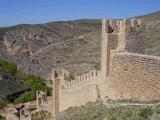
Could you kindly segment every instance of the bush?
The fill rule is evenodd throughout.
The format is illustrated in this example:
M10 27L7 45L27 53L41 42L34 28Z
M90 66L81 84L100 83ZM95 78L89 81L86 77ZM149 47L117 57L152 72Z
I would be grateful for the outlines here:
M32 117L31 120L51 120L51 113L47 112L49 111L42 111L44 110L37 112L33 114L32 113Z
M140 111L139 116L141 118L145 119L146 120L151 116L153 112L151 108L149 107L145 108L144 108Z
M100 64L96 64L95 67L96 70L100 70Z
M79 107L72 107L62 112L57 114L56 117L57 119L55 120L155 120L150 118L157 118L156 120L158 120L159 116L157 113L160 109L160 107L155 108L155 105L154 107L140 106L129 105L127 106L119 106L115 104L116 105L111 104L111 106L106 106L104 105L99 101L94 103L89 103L83 106ZM110 104L109 102L108 105ZM154 115L155 114L157 115Z
M68 109L63 113L60 113L56 115L57 120L103 120L105 118L106 114L106 109L101 102L98 102L94 104L93 103L89 103L84 106L78 107L72 107Z
M16 78L20 80L22 80L26 78L24 77L28 76L21 71L19 70L18 69L15 75Z
M50 96L52 92L52 88L51 88L47 86L46 85L43 80L43 79L38 76L31 75L27 75L29 76L24 77L23 86L26 88L30 88L33 90L30 92L26 92L16 99L14 100L14 104L24 103L27 102L32 101L36 99L36 91L43 91L47 92L47 95Z
M35 94L32 92L27 92L23 94L18 98L14 100L14 104L26 103L27 102L35 100L36 98Z
M31 92L26 91L25 93L21 94L18 98L14 100L14 103L17 104L26 102L30 101L35 100L36 96L36 91L42 91L47 92L47 95L50 96L52 92L52 88L48 87L44 82L44 81L41 77L33 75L27 75L20 71L17 71L17 68L15 64L7 61L3 60L0 59L0 67L2 67L2 69L8 73L12 74L13 75L15 79L20 80L21 80L22 84L22 87L23 85L24 89L31 88ZM2 107L6 106L9 102L6 98L2 104Z
M7 72L14 75L17 71L17 68L15 64L7 61L3 60L0 59L0 66Z
M43 79L38 76L30 75L28 75L24 80L23 85L26 87L28 87L32 88L33 92L36 93L36 91L43 91L47 92L47 95L50 96L52 91L52 88L50 88L47 86L46 85L43 80Z
M106 113L107 117L106 116L107 120L116 120L120 111L119 112L119 108L115 107L113 108L111 108L107 110L107 115Z
M5 118L0 115L0 120L6 120L6 118Z
M10 102L6 97L2 102L1 106L0 107L1 108L6 107L9 103L10 105Z

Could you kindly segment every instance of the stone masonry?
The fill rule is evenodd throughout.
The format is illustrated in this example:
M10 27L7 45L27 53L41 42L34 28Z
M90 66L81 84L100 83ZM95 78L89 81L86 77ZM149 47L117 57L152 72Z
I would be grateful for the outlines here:
M114 55L111 68L112 68L110 72L109 79L110 87L114 88L117 92L119 99L131 100L136 101L159 101L160 99L160 92L159 94L160 86L160 57L154 57L146 55L135 54L131 53L118 53Z
M62 111L66 109L71 106L78 106L86 104L89 101L96 101L98 98L99 93L98 92L96 86L96 82L99 76L100 72L96 70L90 71L90 72L83 75L80 75L72 77L67 73L69 72L63 69L59 69L57 70L53 70L53 76L55 76L54 80L53 89L54 109L55 107L54 112L55 114L60 111Z
M109 75L109 71L112 59L113 53L114 52L124 52L124 51L136 53L144 53L144 46L142 38L140 36L141 32L144 28L143 24L141 19L134 19L130 20L102 20L102 34L101 53L101 75L102 79L107 79L105 78Z

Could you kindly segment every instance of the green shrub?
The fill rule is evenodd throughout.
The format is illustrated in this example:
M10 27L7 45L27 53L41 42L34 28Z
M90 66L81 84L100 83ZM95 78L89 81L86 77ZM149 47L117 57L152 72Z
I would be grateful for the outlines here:
M37 112L33 114L32 113L32 117L31 120L51 120L51 113L47 112L49 111L42 111L44 110Z
M16 78L20 80L22 80L26 78L24 77L28 76L21 71L19 70L18 69L15 75Z
M133 112L132 114L133 110L127 109L125 111L124 109L122 113L121 111L119 116L121 120L130 120L132 118L133 114Z
M6 107L9 103L10 105L10 101L6 98L2 101L1 108Z
M6 120L6 118L5 118L0 115L0 120Z
M23 87L26 88L31 88L31 92L27 92L27 91L23 94L21 94L18 98L14 100L14 103L17 104L26 102L30 101L35 100L36 96L36 91L43 91L47 92L47 95L50 96L51 96L52 90L52 88L48 87L44 82L44 81L41 77L33 75L27 75L20 71L17 71L17 68L15 64L7 61L3 60L0 59L0 67L2 67L2 69L8 73L12 74L15 78L15 79L23 81L22 84ZM3 104L2 102L2 107L6 106L9 102L8 100L4 100Z
M118 108L116 107L114 108L107 109L107 115L106 113L107 117L107 120L116 120L117 118L117 113L119 113Z
M59 113L56 115L57 119L55 120L151 120L150 117L154 118L153 114L157 113L160 109L160 106L155 108L155 106L147 107L148 106L139 105L141 106L133 105L121 106L114 104L116 105L111 104L111 106L106 106L104 105L99 101L94 103L89 103L80 107L72 107L68 109L61 113ZM160 117L155 116L158 118ZM110 104L109 102L108 105ZM155 119L158 120L160 119Z
M102 120L104 119L106 115L106 111L105 107L102 103L98 102L95 104L89 103L84 106L78 107L72 107L67 110L66 111L62 116L60 114L56 116L57 118L57 120Z
M50 96L52 91L52 88L50 88L47 86L46 85L44 82L44 80L38 76L30 75L28 75L24 80L23 85L26 87L31 87L34 93L37 91L41 91L39 90L44 91L46 91L48 96Z
M17 71L17 68L15 64L7 61L3 60L0 59L0 66L7 72L14 75Z
M151 116L153 112L151 108L149 107L145 108L144 107L141 111L140 109L139 116L140 117L146 120L147 119Z
M100 64L96 64L95 67L96 70L100 70Z
M26 76L22 79L24 79L23 84L23 86L27 88L31 88L32 90L32 92L26 92L16 99L14 100L14 104L24 103L27 102L32 101L36 99L36 91L43 91L47 92L47 95L50 96L52 92L52 88L51 88L47 86L46 85L43 80L43 79L38 76L33 75L30 75Z
M14 100L14 104L26 103L27 102L35 100L36 97L34 93L32 92L27 92L23 94L18 98Z

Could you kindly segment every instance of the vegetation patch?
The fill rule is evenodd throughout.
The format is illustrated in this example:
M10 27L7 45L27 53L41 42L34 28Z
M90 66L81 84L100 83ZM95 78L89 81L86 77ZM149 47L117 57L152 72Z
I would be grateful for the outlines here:
M0 103L0 107L4 107L5 106L9 103L20 104L18 103L23 103L35 100L36 98L36 91L43 91L47 92L47 95L50 96L51 94L52 88L48 87L44 82L44 81L41 77L33 75L27 75L23 73L22 72L17 70L17 68L15 64L4 60L0 60L0 73L2 77L1 84L3 84L3 88L0 88L1 92L0 93L0 98L2 94L3 96L3 97ZM7 91L8 95L7 93L5 97L5 95L3 94L6 93Z
M52 88L51 88L47 86L46 85L44 82L44 80L38 76L31 75L27 75L24 77L20 79L23 79L22 86L26 87L24 88L29 88L32 90L30 91L26 91L22 94L16 99L14 100L14 104L24 103L27 102L32 101L36 99L36 91L43 91L47 92L47 95L50 96L51 96Z
M0 120L6 120L6 118L5 118L0 115Z
M51 113L50 113L46 111L42 111L44 110L40 111L39 111L33 114L32 115L32 119L30 120L51 120Z
M95 67L96 70L100 70L100 64L96 64Z
M159 120L160 118L160 106L157 105L155 108L155 106L139 105L124 105L122 106L114 104L110 105L110 102L108 106L104 105L103 105L101 101L98 101L94 103L89 103L83 106L79 107L72 107L61 113L57 114L57 120L153 120L154 117L154 120Z
M14 75L17 71L17 68L15 64L14 63L3 60L0 59L0 66L7 72Z

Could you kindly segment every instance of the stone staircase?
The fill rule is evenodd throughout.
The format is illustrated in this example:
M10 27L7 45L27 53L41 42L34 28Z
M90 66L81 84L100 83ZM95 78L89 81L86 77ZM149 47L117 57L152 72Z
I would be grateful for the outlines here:
M103 89L102 84L104 83L96 83L95 86L96 86L97 96L97 100L98 100L102 101L104 105L107 105L107 101L108 97L103 94Z
M101 99L100 86L99 84L95 84L97 93L97 99L100 100Z

